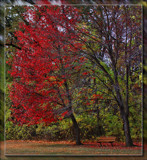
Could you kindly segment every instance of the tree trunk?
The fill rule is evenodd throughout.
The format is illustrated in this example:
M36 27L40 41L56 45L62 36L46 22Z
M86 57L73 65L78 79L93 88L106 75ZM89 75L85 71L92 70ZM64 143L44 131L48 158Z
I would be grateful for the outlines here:
M76 142L77 145L81 145L82 144L80 140L80 130L78 124L72 111L72 99L69 92L69 88L67 82L66 80L64 83L66 90L67 95L69 102L69 112L71 112L70 118L71 117L73 123L74 131L73 135L75 136Z
M130 132L130 129L128 117L125 113L122 113L123 125L124 129L125 139L126 145L127 147L134 146L133 143Z
M74 131L73 135L75 136L76 143L77 145L81 145L82 144L80 138L80 129L76 120L73 114L73 112L70 117L71 117L73 123Z
M132 137L131 139L130 129L128 117L129 113L128 104L128 100L126 106L126 111L125 108L122 97L120 91L120 89L118 81L117 72L115 66L114 68L115 84L115 86L114 84L117 100L117 102L120 109L121 116L123 121L124 129L124 133L126 140L125 139L126 145L127 146L133 146Z
M123 102L122 103L122 99L120 93L121 92L115 92L117 93L117 97L119 97L118 100L118 102L120 109L121 116L123 121L124 131L125 138L126 146L133 146L132 137L131 139L130 129L128 115L128 110L126 114L125 109Z

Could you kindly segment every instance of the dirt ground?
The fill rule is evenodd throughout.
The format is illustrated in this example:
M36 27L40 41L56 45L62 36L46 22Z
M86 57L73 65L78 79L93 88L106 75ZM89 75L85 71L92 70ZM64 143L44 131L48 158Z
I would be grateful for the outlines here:
M85 143L82 145L78 146L73 143L75 142L63 141L58 142L40 141L18 141L10 140L5 142L1 142L1 159L4 160L18 160L25 160L42 159L51 159L66 160L70 158L72 160L80 159L89 160L89 159L94 160L98 159L107 160L119 160L123 159L132 160L146 160L147 158L147 152L146 154L147 149L147 145L144 145L144 150L141 149L143 149L141 145L142 144L136 143L136 147L125 147L125 143L114 143L114 144L113 148L110 144L103 144L102 147L98 144L93 142L89 142Z

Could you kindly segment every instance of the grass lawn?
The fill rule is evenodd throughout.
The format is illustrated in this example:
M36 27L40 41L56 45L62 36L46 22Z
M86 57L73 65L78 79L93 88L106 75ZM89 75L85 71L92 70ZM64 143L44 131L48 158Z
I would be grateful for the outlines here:
M109 144L104 144L101 148L99 144L90 142L88 143L84 143L84 145L78 146L71 142L64 141L60 142L37 141L15 141L9 140L11 141L6 141L6 156L3 156L4 150L4 142L1 143L1 159L4 160L41 160L39 159L48 160L53 160L51 159L60 160L69 160L67 159L74 160L80 159L87 160L100 160L98 159L107 160L125 160L123 159L132 160L146 160L147 156L146 151L143 157L142 154L142 149L141 145L137 144L139 146L133 147L127 147L122 143L115 143L113 147ZM31 154L32 155L48 155L52 156L57 155L62 155L59 157L38 157L40 156L33 157L27 156ZM98 157L68 157L68 156L72 156L70 155L98 155ZM20 155L25 155L28 157L18 156ZM64 154L68 155L66 156L67 157L61 156ZM17 157L15 156L11 156L9 155L17 155ZM7 156L8 154L9 156L8 158ZM108 156L111 155L111 157Z
M42 154L49 155L93 155L140 155L138 156L142 155L142 148L140 144L136 144L138 145L134 147L124 147L126 146L122 143L114 143L114 145L112 148L111 144L103 144L102 148L99 144L90 142L88 143L84 143L84 144L79 146L74 144L73 142L63 141L58 142L38 141L19 141L9 140L7 141L6 142L6 154L17 155L27 155L31 154L36 155L44 155Z

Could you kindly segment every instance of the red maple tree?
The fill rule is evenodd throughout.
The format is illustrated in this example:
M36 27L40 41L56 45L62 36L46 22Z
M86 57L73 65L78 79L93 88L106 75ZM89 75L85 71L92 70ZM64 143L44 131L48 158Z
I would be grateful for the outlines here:
M48 124L62 119L67 114L72 120L74 128L74 132L76 139L76 144L81 144L80 139L80 133L78 125L72 110L72 92L69 86L72 81L72 74L77 71L82 63L85 59L81 60L81 59L77 53L81 50L82 44L77 41L74 31L73 27L80 21L77 8L62 6L61 7L55 6L38 6L36 7L26 7L26 11L23 16L26 22L20 23L20 30L15 32L15 36L17 37L19 49L14 53L10 71L9 72L13 78L13 82L10 88L10 97L13 104L11 109L12 113L13 120L12 121L21 125L26 124L31 125L35 124L42 123Z

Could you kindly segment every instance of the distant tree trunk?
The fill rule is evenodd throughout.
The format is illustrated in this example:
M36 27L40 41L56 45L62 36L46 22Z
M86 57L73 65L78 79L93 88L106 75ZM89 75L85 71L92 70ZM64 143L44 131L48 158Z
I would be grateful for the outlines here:
M101 136L102 134L102 125L101 127L100 122L99 109L97 105L96 110L96 112L97 116L96 114L97 118L97 136Z
M38 128L37 123L32 130L31 133L31 135L34 139L37 135L36 130Z

